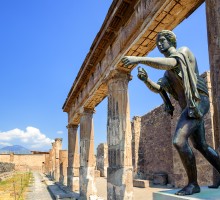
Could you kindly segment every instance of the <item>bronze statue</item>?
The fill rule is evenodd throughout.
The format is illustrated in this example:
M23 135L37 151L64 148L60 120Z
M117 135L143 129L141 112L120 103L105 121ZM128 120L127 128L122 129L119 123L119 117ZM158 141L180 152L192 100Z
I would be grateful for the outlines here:
M174 97L179 102L182 112L178 121L175 133L173 139L173 143L179 154L188 177L188 184L176 193L176 195L189 195L200 192L200 188L197 181L197 171L195 157L188 143L188 139L190 138L194 147L207 159L216 170L220 173L220 158L216 151L207 144L205 137L204 121L203 117L208 111L210 106L209 103L209 99L208 90L203 78L199 76L199 74L196 59L191 51L186 47L182 47L176 50L176 36L172 31L164 30L159 32L157 36L156 43L159 50L165 57L163 58L140 57L132 56L126 56L121 59L125 66L141 63L157 69L166 70L163 77L156 83L149 79L146 71L142 68L138 67L138 78L144 82L150 90L160 94L164 101L166 111L172 116L174 109L167 94L168 93ZM217 188L220 184L220 182L210 187Z

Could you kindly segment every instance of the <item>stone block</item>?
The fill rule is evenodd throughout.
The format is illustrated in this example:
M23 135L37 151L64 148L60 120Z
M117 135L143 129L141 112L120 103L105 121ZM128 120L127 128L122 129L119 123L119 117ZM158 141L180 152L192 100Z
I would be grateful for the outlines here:
M95 177L100 177L100 171L99 170L95 170Z
M155 173L153 176L153 184L158 185L166 185L168 181L168 175L164 173Z
M134 179L133 182L133 186L136 187L142 188L146 188L150 186L149 180Z

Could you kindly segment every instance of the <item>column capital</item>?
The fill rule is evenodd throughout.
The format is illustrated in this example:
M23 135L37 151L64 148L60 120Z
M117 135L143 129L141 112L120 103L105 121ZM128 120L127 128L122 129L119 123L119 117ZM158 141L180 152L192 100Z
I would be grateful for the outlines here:
M108 82L112 80L116 80L115 79L117 80L120 79L129 81L132 80L132 76L131 76L130 72L125 71L117 69L113 69L115 70L111 70L106 79L107 83Z
M55 142L60 141L61 143L63 139L61 138L55 138Z
M78 126L80 125L76 124L69 124L65 127L68 129L78 129Z
M91 108L81 107L79 112L81 116L85 114L91 114L91 115L95 113L95 109L93 108Z

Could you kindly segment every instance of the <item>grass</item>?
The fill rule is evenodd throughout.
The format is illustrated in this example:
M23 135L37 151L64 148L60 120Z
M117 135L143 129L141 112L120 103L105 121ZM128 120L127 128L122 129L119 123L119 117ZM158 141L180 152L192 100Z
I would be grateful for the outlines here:
M0 182L0 200L24 200L24 192L25 190L28 186L32 177L32 173L20 172L16 172L12 177Z

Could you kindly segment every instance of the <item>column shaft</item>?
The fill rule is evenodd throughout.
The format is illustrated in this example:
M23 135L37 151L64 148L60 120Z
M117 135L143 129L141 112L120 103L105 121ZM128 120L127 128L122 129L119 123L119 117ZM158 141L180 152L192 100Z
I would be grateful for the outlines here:
M108 152L109 166L107 172L107 198L110 199L124 200L133 199L133 193L132 162L131 140L132 138L131 132L130 117L130 113L128 93L128 83L130 75L117 71L113 71L112 77L108 82L108 88L109 92L108 99L108 117L107 130Z
M78 125L71 124L67 126L68 130L68 160L67 179L67 185L71 191L78 191L79 189L79 164L78 141L78 135L77 133Z
M55 138L55 181L58 182L59 182L60 176L60 163L59 158L60 152L59 152L62 148L62 138Z
M206 12L207 24L208 42L209 52L210 68L210 72L212 89L213 111L213 122L214 128L215 144L215 148L219 150L220 142L220 65L219 67L220 61L220 1L218 0L206 0ZM215 183L218 180L214 180ZM219 176L218 179L220 178Z
M93 116L94 110L84 108L80 121L80 199L83 199L82 200L86 199L86 200L90 198L90 196L95 196L97 192L94 180L95 180L95 170L94 149L94 139L93 120Z

